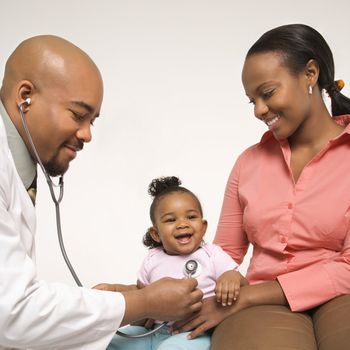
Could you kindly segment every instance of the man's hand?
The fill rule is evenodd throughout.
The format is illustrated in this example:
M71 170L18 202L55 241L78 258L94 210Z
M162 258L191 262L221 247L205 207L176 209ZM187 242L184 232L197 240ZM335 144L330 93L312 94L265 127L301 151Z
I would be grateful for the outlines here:
M194 313L199 311L202 305L202 298L203 294L197 287L197 281L192 278L185 279L164 278L136 291L130 291L122 292L125 298L126 303L126 307L123 324L128 324L135 321L146 318L168 321L173 320L177 320L190 317Z
M139 288L135 285L131 285L115 284L101 283L93 287L93 289L103 290L107 291L118 292L124 292L129 291L136 290Z

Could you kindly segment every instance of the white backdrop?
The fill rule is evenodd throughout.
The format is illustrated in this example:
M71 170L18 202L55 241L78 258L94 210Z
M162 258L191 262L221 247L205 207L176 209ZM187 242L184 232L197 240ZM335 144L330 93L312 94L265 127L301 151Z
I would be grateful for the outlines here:
M272 27L289 23L303 23L311 25L322 33L332 48L336 64L336 78L341 78L350 84L349 20L350 4L348 0L336 0L324 2L317 0L296 0L288 2L277 0L256 1L212 0L62 0L58 1L38 0L0 0L0 26L1 34L0 73L2 77L5 60L19 42L28 37L40 34L52 34L64 37L82 48L95 60L103 75L105 84L105 96L101 116L93 130L94 139L75 160L65 178L66 189L62 209L63 228L67 251L83 283L90 286L100 282L132 283L146 251L140 240L150 223L148 215L150 200L146 188L153 178L164 175L177 175L183 180L184 185L196 193L202 202L206 218L209 222L207 241L213 240L219 215L226 180L236 158L248 146L257 142L266 127L254 118L241 84L240 75L245 52L261 34ZM40 175L37 209L38 218L37 235L37 261L40 278L74 284L60 254L55 231L54 210L46 184ZM350 91L347 85L344 90L348 96ZM243 265L243 272L248 264L247 259Z

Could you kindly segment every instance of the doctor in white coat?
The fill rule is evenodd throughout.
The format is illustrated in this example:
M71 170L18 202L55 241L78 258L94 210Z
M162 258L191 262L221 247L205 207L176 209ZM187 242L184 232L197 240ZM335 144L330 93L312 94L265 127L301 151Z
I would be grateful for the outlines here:
M194 279L181 280L165 279L139 290L135 286L103 285L103 290L73 287L58 283L49 283L38 278L35 265L35 246L34 242L35 222L34 205L27 191L36 184L36 164L17 107L22 105L32 137L44 166L51 176L62 174L68 169L69 163L83 147L84 143L91 140L90 126L98 116L102 100L103 86L99 71L87 54L66 40L52 36L38 36L26 40L19 45L8 59L0 94L0 287L0 349L75 349L96 350L105 349L119 326L145 318L173 320L183 318L200 309L202 296ZM31 104L25 103L27 98L31 98Z

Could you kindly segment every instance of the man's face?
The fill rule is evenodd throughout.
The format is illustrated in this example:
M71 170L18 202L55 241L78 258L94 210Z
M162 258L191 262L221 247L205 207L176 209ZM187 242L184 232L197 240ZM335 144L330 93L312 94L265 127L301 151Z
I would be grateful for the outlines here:
M103 88L102 81L98 72L88 65L85 68L83 64L67 76L61 77L50 85L50 82L46 84L46 88L35 92L32 96L32 103L26 117L28 125L41 160L50 175L55 176L65 173L69 166L70 161L76 157L77 152L83 148L85 142L89 142L92 138L91 131L91 126L99 114L103 95Z

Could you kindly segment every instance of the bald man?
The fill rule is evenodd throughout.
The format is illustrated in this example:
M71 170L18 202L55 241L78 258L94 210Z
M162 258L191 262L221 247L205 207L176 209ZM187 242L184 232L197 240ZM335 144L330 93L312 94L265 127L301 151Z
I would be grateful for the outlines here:
M0 349L74 349L97 350L106 348L118 327L145 318L172 320L183 318L200 309L202 294L196 287L196 281L192 279L181 280L165 279L141 289L129 286L103 284L94 289L71 287L58 283L48 283L37 278L35 265L34 247L35 211L27 190L35 186L37 158L26 133L19 111L21 107L38 155L46 171L52 176L58 176L67 171L70 162L91 138L90 125L98 118L103 96L103 82L98 68L85 52L66 40L53 36L37 36L24 41L15 50L7 61L0 96L0 294Z

